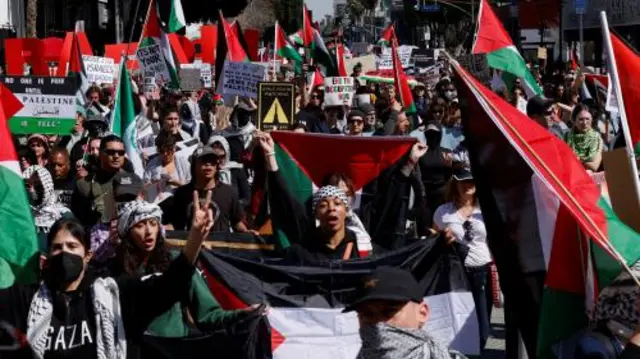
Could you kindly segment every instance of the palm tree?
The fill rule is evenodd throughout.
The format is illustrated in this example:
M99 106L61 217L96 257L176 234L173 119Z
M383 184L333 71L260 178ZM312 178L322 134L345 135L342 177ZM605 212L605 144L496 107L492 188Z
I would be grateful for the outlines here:
M26 37L35 38L37 37L37 6L38 8L37 0L27 0L26 19Z

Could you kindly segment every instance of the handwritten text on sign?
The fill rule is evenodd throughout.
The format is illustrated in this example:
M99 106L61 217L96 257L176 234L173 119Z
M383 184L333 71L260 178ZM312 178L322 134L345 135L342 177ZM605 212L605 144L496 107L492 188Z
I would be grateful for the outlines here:
M223 79L223 95L233 95L244 96L253 98L257 98L257 86L258 82L263 81L265 74L265 67L259 64L243 62L225 62L222 79Z
M146 76L154 76L155 78L163 83L170 82L170 75L163 55L159 45L152 45L144 47L138 49L137 53L137 57L145 75Z
M377 64L378 70L393 69L393 62L391 48L384 48L383 52L377 60ZM397 50L398 55L404 69L411 66L411 55L414 48L413 46L401 45L403 46L398 47Z
M325 94L324 98L326 106L340 106L346 104L351 105L353 99L354 89L354 79L351 77L326 77L324 83Z
M104 84L113 84L114 80L114 60L110 58L83 55L83 60L88 82L90 83L94 83L99 85Z

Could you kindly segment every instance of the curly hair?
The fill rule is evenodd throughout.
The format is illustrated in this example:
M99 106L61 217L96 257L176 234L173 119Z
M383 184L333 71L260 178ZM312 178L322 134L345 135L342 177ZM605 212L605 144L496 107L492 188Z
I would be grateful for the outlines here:
M137 247L128 234L127 237L123 239L116 252L117 262L122 264L122 270L127 276L135 277L139 276L138 270L143 263L142 251ZM167 270L171 261L163 237L159 231L155 246L147 258L145 269L145 273L162 273Z

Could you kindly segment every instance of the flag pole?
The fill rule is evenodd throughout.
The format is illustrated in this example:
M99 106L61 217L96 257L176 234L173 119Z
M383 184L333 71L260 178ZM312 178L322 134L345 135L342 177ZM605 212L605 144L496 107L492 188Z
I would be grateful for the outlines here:
M618 250L609 242L607 237L601 230L594 221L579 204L576 198L548 166L533 149L531 146L513 126L510 122L504 119L504 115L489 101L482 94L476 87L471 80L467 78L469 75L462 71L460 65L448 52L447 55L455 71L460 75L470 88L472 92L478 96L481 106L486 105L494 114L502 119L502 123L507 126L512 133L513 133L532 156L557 185L563 193L578 210L579 213L594 231L606 248L611 254L623 267L631 276L638 287L640 287L640 279L635 276Z
M276 70L276 58L278 46L279 30L279 23L277 20L275 24L274 39L274 44L273 65L273 77L272 81L277 81Z
M635 154L629 125L621 88L615 55L614 55L610 32L607 17L605 11L601 11L600 16L602 32L606 50L610 78L611 80L610 86L612 86L618 101L619 114L624 138L626 143L627 155L634 179L634 185L636 197L640 202L640 190L638 182L639 177Z

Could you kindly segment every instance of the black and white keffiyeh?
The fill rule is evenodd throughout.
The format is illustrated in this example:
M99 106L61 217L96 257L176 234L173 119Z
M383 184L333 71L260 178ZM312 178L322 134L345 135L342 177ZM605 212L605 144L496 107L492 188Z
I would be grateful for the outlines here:
M147 202L143 200L138 200L134 201L128 202L119 207L118 212L119 214L117 227L119 238L125 238L130 229L136 224L141 221L153 218L157 219L160 223L162 216L162 211L158 205Z
M349 200L346 194L340 188L333 186L329 185L320 188L313 196L312 203L312 207L315 213L318 204L325 199L330 197L334 197L340 199L344 203L345 207L349 208Z

